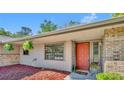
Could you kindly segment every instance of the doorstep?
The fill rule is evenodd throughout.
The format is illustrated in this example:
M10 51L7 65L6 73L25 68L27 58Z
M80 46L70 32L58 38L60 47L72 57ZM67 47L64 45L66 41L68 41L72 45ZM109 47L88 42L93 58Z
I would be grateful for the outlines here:
M78 69L74 72L84 75L86 75L90 72L88 70L84 70Z

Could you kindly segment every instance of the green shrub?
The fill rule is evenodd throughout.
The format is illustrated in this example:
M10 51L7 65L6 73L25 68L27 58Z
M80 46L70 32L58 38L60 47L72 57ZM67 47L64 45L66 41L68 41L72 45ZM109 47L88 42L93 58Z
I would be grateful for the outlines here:
M121 76L121 75L117 73L108 72L106 73L99 73L96 75L96 79L99 80L124 80L124 76Z
M25 50L29 50L33 49L33 45L32 41L27 41L23 43L23 49Z
M14 49L12 44L10 43L5 43L7 44L3 44L5 45L3 46L5 51L12 51Z

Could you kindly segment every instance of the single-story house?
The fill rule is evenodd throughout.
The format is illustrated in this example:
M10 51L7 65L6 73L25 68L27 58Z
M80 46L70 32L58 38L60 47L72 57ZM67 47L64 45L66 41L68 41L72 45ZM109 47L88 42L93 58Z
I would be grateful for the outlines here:
M0 38L0 66L10 65L15 64L23 64L37 67L41 67L60 70L72 72L74 68L76 70L89 71L90 65L95 62L101 65L101 66L104 72L109 71L115 72L124 73L124 17L117 17L119 18L114 18L98 22L88 24L84 25L79 25L65 28L50 32L42 33L42 34L29 37L10 39L1 39L1 35ZM27 51L23 50L22 45L26 40L31 40L33 43L34 49L30 50L32 51ZM5 52L3 49L3 44L6 43L10 43L10 42L14 44L14 50L9 52Z

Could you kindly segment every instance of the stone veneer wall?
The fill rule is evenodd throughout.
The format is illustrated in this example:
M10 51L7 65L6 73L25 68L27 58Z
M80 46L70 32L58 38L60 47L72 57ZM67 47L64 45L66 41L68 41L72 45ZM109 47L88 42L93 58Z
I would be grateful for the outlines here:
M105 30L104 45L104 56L107 61L110 61L115 60L113 61L117 60L116 61L120 60L123 61L124 59L124 26L122 27L120 27L108 29Z
M104 71L107 72L113 72L124 73L124 26L120 27L119 27L107 29L105 31L103 43L103 58L105 63L104 64Z
M105 72L116 72L124 75L124 61L106 61L104 65L104 68Z
M14 45L14 50L9 52L5 51L4 52L3 46L4 45L0 44L0 66L5 66L9 65L18 64L20 60L20 46L16 45L15 47Z

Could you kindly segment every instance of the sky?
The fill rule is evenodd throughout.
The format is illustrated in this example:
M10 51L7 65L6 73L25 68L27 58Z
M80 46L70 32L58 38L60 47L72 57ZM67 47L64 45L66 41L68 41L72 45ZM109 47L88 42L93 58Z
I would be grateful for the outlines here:
M63 27L64 26L71 20L75 21L80 22L83 24L85 24L98 21L105 20L111 18L111 13L0 13L0 27L5 29L6 30L11 32L14 33L21 30L21 27L24 26L28 27L32 29L33 34L37 34L37 33L40 29L40 24L43 23L44 20L50 20L56 24L60 27Z

